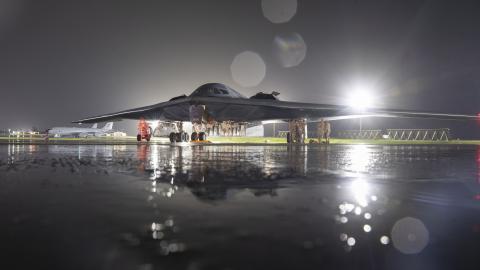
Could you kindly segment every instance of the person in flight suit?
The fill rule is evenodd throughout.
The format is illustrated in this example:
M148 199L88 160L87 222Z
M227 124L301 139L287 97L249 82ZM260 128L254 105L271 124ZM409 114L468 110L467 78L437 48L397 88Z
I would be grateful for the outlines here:
M326 143L329 144L330 142L331 126L330 122L327 121L323 124L325 124L325 131L324 136L325 134Z
M325 122L322 118L318 124L318 128L317 132L318 136L318 143L322 143L323 139L325 135Z

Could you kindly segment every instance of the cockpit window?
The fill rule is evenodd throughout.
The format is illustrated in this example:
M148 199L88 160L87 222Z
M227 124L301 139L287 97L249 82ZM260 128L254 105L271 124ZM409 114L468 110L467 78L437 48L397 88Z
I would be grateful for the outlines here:
M234 90L222 84L214 83L209 83L201 86L196 89L191 95L192 96L196 96L213 97L217 96L237 98L247 98Z

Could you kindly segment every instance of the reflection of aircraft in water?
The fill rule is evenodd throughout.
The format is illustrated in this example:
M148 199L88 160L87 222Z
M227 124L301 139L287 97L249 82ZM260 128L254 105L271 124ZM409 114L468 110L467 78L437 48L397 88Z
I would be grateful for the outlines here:
M279 180L294 178L299 178L305 176L306 163L307 159L305 146L299 146L302 150L288 151L290 147L282 147L276 150L282 155L288 154L287 164L277 164L274 156L261 157L263 162L259 162L251 157L252 153L247 147L232 149L233 146L212 147L206 146L184 147L174 147L158 145L142 145L137 145L137 157L140 162L138 169L148 172L152 180L188 187L191 192L200 199L207 200L214 200L225 199L229 190L247 189L252 191L256 196L265 194L274 195L277 188L281 187ZM161 151L165 147L169 147L168 151ZM273 149L266 149L271 153Z
M72 127L54 127L47 130L48 136L59 137L77 137L100 136L104 136L113 129L113 122L109 122L102 128L97 128L96 122L92 127L88 128Z
M279 189L285 188L288 194L305 192L306 197L286 204L294 209L287 218L303 217L303 212L316 211L312 218L323 218L333 225L333 229L329 230L329 235L335 234L332 238L339 245L350 251L352 247L366 241L368 236L380 239L379 245L386 245L390 240L388 232L380 223L385 222L382 216L391 209L385 196L377 193L378 187L368 181L349 178L329 178L317 170L318 165L328 170L329 164L320 164L328 161L328 151L320 151L321 157L315 152L307 152L308 146L279 146L263 148L265 152L261 154L247 147L229 146L211 146L205 145L189 147L166 146L142 144L137 146L137 158L142 164L140 169L149 173L153 185L151 192L171 198L179 190L186 189L199 200L208 203L226 200L241 192L247 191L256 196L276 196ZM312 171L308 167L308 154L313 154L314 163L310 164ZM314 186L306 181L317 181ZM361 162L354 158L350 162Z
M223 128L227 134L245 134L246 124L262 121L273 120L289 121L289 125L291 142L298 141L299 132L305 134L305 127L306 121L317 121L321 119L333 120L365 117L369 116L386 117L406 117L444 119L477 119L476 115L463 115L387 109L355 109L347 106L280 101L277 97L278 93L267 94L259 93L249 98L244 96L228 86L217 83L209 83L199 87L189 96L184 95L172 98L168 101L153 105L87 118L75 121L77 123L91 123L103 121L114 121L124 119L156 120L178 124L178 132L171 132L170 141L186 141L189 137L193 140L206 140L206 132L217 133ZM191 122L193 126L193 131L190 136L184 131L183 122ZM149 135L142 132L138 138L140 140Z
M48 153L54 154L67 155L75 155L78 159L87 158L95 158L99 157L104 158L110 158L115 157L115 153L119 151L124 151L127 147L124 145L80 145L72 147L72 145L48 145Z

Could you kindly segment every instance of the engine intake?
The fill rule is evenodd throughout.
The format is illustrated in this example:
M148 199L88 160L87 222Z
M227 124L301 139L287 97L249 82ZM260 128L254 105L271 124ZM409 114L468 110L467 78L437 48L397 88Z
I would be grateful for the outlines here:
M253 96L250 97L250 99L263 99L274 100L278 100L277 96L281 93L274 91L273 92L269 94L267 93L259 92Z

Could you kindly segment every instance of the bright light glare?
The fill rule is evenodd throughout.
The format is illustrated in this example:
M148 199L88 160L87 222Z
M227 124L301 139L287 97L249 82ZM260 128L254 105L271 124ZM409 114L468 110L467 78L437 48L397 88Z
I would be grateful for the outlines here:
M370 88L363 85L356 85L349 91L351 91L349 95L348 102L348 106L358 110L363 110L369 108L373 106L375 102L375 100L374 96L373 96Z
M353 181L351 185L351 190L353 193L354 197L357 202L361 207L365 207L368 206L368 195L370 191L370 189L369 184L365 181L361 179L356 179L358 180ZM360 215L362 211L361 212L361 208L357 208L359 209L354 212L358 215Z

